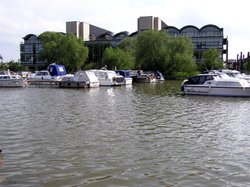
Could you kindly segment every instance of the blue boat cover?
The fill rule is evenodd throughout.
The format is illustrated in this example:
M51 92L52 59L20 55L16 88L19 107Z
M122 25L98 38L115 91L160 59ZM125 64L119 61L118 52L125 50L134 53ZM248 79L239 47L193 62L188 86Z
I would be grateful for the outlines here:
M124 77L125 78L130 78L131 76L130 75L130 71L128 70L116 70L115 72L120 75Z
M48 71L49 70L51 76L61 76L66 75L66 70L64 65L52 64L48 67Z

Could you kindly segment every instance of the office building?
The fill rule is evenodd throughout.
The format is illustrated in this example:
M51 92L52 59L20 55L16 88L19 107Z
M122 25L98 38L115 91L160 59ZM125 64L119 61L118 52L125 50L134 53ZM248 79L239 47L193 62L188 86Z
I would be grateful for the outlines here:
M103 65L102 62L103 53L106 48L110 46L116 47L122 40L128 37L135 37L141 32L148 30L164 31L168 33L172 37L182 36L186 36L191 38L193 44L194 52L194 59L198 62L202 62L202 53L208 49L215 48L219 50L222 58L228 61L228 39L224 37L223 29L215 25L209 24L199 28L190 24L179 29L173 26L169 26L158 17L148 16L144 16L137 19L137 31L133 33L129 34L128 32L124 31L114 34L110 31L84 22L72 21L66 22L66 34L72 33L83 40L89 49L89 56L88 61L99 64L100 68ZM21 63L30 67L39 66L46 63L39 60L39 54L42 48L42 45L37 35L29 34L23 38L24 42L20 44Z

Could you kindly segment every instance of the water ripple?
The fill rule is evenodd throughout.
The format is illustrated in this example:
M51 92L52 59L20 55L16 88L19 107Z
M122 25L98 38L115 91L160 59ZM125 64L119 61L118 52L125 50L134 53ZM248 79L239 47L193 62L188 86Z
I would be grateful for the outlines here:
M4 161L4 167L0 168L0 186L121 186L249 186L250 162L248 154L250 150L249 106L250 100L246 98L194 97L180 96L179 91L179 82L164 82L166 83L148 84L139 84L128 87L123 87L88 89L42 89L38 88L30 89L0 89L1 95L5 99L0 101L0 141L3 152L0 162Z

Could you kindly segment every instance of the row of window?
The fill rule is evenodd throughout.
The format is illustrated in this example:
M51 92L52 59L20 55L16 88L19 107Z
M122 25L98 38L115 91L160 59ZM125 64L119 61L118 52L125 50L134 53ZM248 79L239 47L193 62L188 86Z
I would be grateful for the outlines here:
M40 52L42 49L42 44L34 44L28 45L30 44L26 45L28 44L21 44L20 49L21 53L40 53Z

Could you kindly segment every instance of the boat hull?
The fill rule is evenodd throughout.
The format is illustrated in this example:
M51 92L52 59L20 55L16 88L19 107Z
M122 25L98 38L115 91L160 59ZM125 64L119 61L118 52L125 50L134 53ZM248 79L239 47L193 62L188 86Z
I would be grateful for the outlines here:
M11 79L7 80L0 80L0 87L7 88L12 88L25 87L25 83L23 79Z
M193 85L191 86L185 85L183 90L184 94L189 95L198 95L217 96L224 96L241 97L250 97L250 87L226 87L200 86Z

